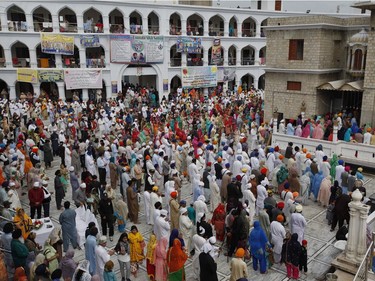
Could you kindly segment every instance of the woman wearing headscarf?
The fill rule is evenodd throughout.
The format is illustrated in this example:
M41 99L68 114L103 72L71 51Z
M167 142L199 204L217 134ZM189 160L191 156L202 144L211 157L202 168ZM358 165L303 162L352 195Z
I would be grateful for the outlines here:
M13 221L17 227L17 228L21 229L22 233L22 237L26 240L32 230L32 226L33 226L31 218L26 214L23 208L17 208L16 211Z
M90 263L88 260L84 260L80 262L73 275L72 280L73 281L91 281L92 279L91 275L89 273L89 267Z
M303 125L302 133L301 137L305 138L309 138L310 136L310 125L308 120L306 120Z
M317 201L321 203L323 207L325 207L329 205L329 200L331 193L330 191L331 187L331 177L330 175L323 179L320 185Z
M50 243L50 239L49 238L45 241L43 254L44 254L46 259L48 262L48 268L51 273L59 267L59 263L58 258L59 256L57 252L52 246Z
M69 277L70 280L72 280L73 275L77 267L77 264L73 259L75 251L71 248L69 248L65 255L62 259L60 265L60 267L62 271L62 276L66 281Z
M213 249L213 248L210 243L205 243L202 248L202 252L199 255L200 275L200 281L218 281L217 272L217 265L214 260L210 253Z
M166 281L167 279L167 273L166 269L167 265L166 258L167 260L167 253L168 241L166 237L162 237L157 243L154 254L155 254L155 281Z
M58 254L58 260L60 261L63 254L62 247L63 242L62 239L61 234L62 236L61 230L61 226L57 225L52 231L49 236L50 242L50 244L54 247Z
M124 232L125 230L126 225L126 221L128 217L128 209L127 205L123 200L122 196L119 196L117 200L114 204L115 212L115 216L117 219L119 232ZM122 225L121 223L122 221Z
M45 256L41 253L40 253L36 256L35 260L30 269L30 281L34 281L36 276L35 275L35 271L37 267L45 262Z
M266 249L266 245L268 244L268 240L265 233L261 227L259 221L255 221L254 224L254 228L251 232L249 238L249 243L253 259L253 268L256 272L258 268L258 261L259 263L260 269L260 273L262 274L266 273L267 268L266 255L265 257Z
M216 239L220 241L224 241L225 229L225 217L226 219L225 205L221 203L219 203L219 204L215 210L214 211L212 217L211 222L214 226L216 234Z
M149 241L147 245L146 260L146 267L148 276L150 280L154 281L155 279L155 251L157 244L156 236L153 234L151 234L150 237Z
M139 263L142 263L144 256L143 252L145 245L144 240L142 236L135 225L131 226L131 231L128 235L128 239L130 244L130 253L131 271L136 278L137 271L139 267Z
M349 142L351 141L352 130L353 129L349 128L345 131L344 137L344 141Z
M184 281L185 279L184 265L188 257L187 255L182 249L181 241L180 240L176 238L173 242L173 246L169 248L168 252L167 253L167 264L169 273L168 274L168 280L171 281Z
M181 248L182 250L185 246L185 243L183 239L180 236L178 229L173 229L171 232L169 240L169 248L173 246L173 243L175 239L179 239L181 244Z
M330 161L330 168L331 166L330 171L331 179L332 183L335 179L336 177L336 168L339 164L338 162L338 158L336 154L334 153Z
M126 232L122 233L114 249L115 251L118 255L118 259L120 267L120 271L122 279L123 280L129 281L130 279L130 262L129 247L128 236Z
M342 195L343 192L341 186L340 188L339 184L337 180L335 180L333 185L330 189L331 193L329 201L329 204L331 204L335 202L338 197Z
M287 276L288 278L297 279L299 278L299 264L301 253L302 252L301 245L298 241L298 235L297 233L293 233L290 240L285 243L285 262L287 270Z
M314 175L313 181L312 183L311 190L314 195L315 199L315 203L316 201L317 203L318 197L320 186L324 178L323 172L321 171L318 172L318 173Z

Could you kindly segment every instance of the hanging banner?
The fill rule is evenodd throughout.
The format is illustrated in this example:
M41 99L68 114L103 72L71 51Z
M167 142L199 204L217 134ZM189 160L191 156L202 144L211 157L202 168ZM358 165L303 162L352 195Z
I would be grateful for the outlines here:
M169 82L168 79L163 79L163 91L168 91L169 86Z
M59 82L64 81L64 77L63 72L62 70L38 70L39 83L40 82Z
M43 53L54 54L73 55L74 53L74 37L72 36L66 36L58 34L53 34L41 33L41 49Z
M202 51L201 38L197 37L178 37L177 40L177 52L181 52L193 54L200 54Z
M213 43L213 45L211 49L211 64L217 65L221 63L223 59L221 55L221 51L222 49L220 39L215 39Z
M110 46L111 62L114 63L143 64L150 63L162 63L164 60L164 36L146 36L124 35L111 35L110 40Z
M36 70L25 68L18 68L17 71L17 81L22 82L34 83L38 83L38 71Z
M64 71L64 80L66 85L66 89L68 90L77 89L101 89L102 87L102 74L101 70L76 69L70 69Z
M80 38L80 42L81 46L86 47L84 48L93 47L100 47L99 36L94 34L92 35L81 35Z
M111 90L112 94L117 94L118 92L118 90L117 81L111 81L111 86L112 92Z
M235 76L236 70L235 68L229 68L219 67L217 71L217 81L220 82L224 82L231 81L235 80Z
M182 70L182 87L185 88L197 88L216 87L217 85L217 69L216 65L211 67L183 67Z

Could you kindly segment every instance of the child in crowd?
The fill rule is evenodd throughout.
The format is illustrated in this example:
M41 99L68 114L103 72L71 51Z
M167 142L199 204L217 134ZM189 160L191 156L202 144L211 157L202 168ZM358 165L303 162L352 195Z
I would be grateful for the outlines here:
M302 249L301 254L299 267L299 271L302 272L302 268L305 275L307 272L307 242L306 240L302 240Z
M104 271L103 278L104 276L104 281L117 281L116 275L113 271L114 265L114 263L110 260L106 262L104 267Z

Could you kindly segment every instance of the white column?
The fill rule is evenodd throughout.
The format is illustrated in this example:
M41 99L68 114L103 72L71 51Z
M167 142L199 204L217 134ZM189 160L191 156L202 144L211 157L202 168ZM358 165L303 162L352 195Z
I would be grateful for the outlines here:
M338 135L337 137L338 130L338 126L337 121L334 121L333 130L333 138L332 142L335 143L338 141Z
M84 48L85 49L80 49L79 52L80 68L86 68L86 49Z
M238 48L236 50L236 64L237 66L241 65L242 58L241 55L241 50L242 49Z
M147 35L148 33L149 35L148 24L148 19L147 17L143 17L142 20L142 30L143 34Z
M242 22L237 22L237 37L242 37Z
M57 15L52 15L52 19L53 31L55 33L59 33L60 31L60 27L59 16Z
M77 27L78 33L84 33L83 24L84 22L83 15L78 15L76 16L77 20Z
M16 99L16 90L14 85L8 85L9 89L9 96L10 100L12 100Z
M209 48L205 48L204 51L203 64L204 66L208 66L208 54Z
M130 17L124 17L124 33L129 34L130 32Z
M4 31L8 31L7 16L7 14L5 13L1 13L0 16L1 26L1 30Z
M230 22L226 21L224 23L224 37L228 37L229 35L229 23Z
M184 36L188 35L186 34L187 30L186 31L187 25L187 24L186 20L181 20L181 34Z
M274 134L277 133L277 127L278 123L277 125L278 121L277 123L278 119L277 121L278 116L277 112L274 112L273 121L273 125L272 129Z
M261 37L261 23L258 23L256 26L256 37Z
M256 78L254 78L253 82L253 86L256 90L258 87L258 81L260 81Z
M33 18L32 14L26 14L26 19L27 29L28 33L29 31L32 32L34 31L34 27Z
M208 20L204 20L203 26L204 30L203 34L204 36L208 36L209 34L209 22Z
M12 65L12 58L11 49L9 48L5 49L7 48L4 48L4 52L6 63L6 67L12 67L13 63Z
M112 94L112 86L110 82L108 86L107 84L105 85L106 91L107 99L111 97L111 98L115 98L117 95L117 93Z
M30 63L30 68L37 68L37 64L36 51L35 49L29 49Z
M224 55L224 66L227 66L228 64L228 50L225 50L223 51Z
M86 101L89 99L88 94L88 89L82 89L82 98L85 102ZM107 94L108 96L108 91Z
M254 50L254 65L260 65L259 52L259 50L255 49Z
M62 59L61 54L55 54L55 60L56 68L58 69L62 69L63 67L62 63Z
M187 64L187 54L184 52L182 52L181 55L181 65L185 67Z
M63 100L67 99L66 98L65 91L65 87L64 82L56 82L56 83L58 87L59 100L61 98Z
M361 67L361 71L365 70L364 69L364 60L367 54L366 55L367 51L365 50L364 49L362 56Z
M109 23L109 17L108 15L104 15L102 16L103 20L103 33L109 33L110 24Z

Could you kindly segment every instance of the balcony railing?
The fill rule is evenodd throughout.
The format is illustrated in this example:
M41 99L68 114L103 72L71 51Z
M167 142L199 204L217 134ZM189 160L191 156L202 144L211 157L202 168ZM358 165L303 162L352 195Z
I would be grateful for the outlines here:
M177 26L171 25L170 28L170 35L181 35L181 26Z
M27 23L26 21L8 21L8 30L11 31L15 31L26 32L28 28Z
M256 33L255 29L242 29L242 37L255 37Z
M77 23L71 23L64 22L60 23L60 32L67 32L76 33L78 32Z
M86 67L89 68L105 68L105 59L99 59L101 58L95 59L95 58L93 59L86 59Z
M80 67L79 63L79 59L73 58L63 58L62 61L63 67L66 68L78 68Z
M237 29L233 29L229 28L229 36L232 37L237 37L238 35Z
M173 67L177 67L181 66L181 58L171 58L170 61L170 66Z
M30 67L30 58L18 58L16 57L12 59L13 67Z
M354 281L367 281L368 279L369 271L372 270L373 257L374 245L374 238L375 233L373 231L372 236L372 238L373 240L368 248L364 257L361 263L353 280Z
M187 66L203 66L203 59L201 58L188 58L187 61Z
M210 28L209 32L209 36L224 36L224 28Z
M254 65L254 58L243 58L241 64L244 65Z
M143 26L141 25L136 25L132 24L134 25L130 25L130 34L143 34Z
M37 58L37 64L38 68L54 68L56 67L55 60L50 58Z
M53 26L52 22L38 22L34 21L34 31L37 32L53 32Z
M110 33L118 33L120 34L125 32L125 29L123 24L110 24Z
M159 35L160 33L159 29L159 25L149 25L148 28L148 33L151 35Z
M236 58L228 58L228 65L236 65L236 60L237 62Z

